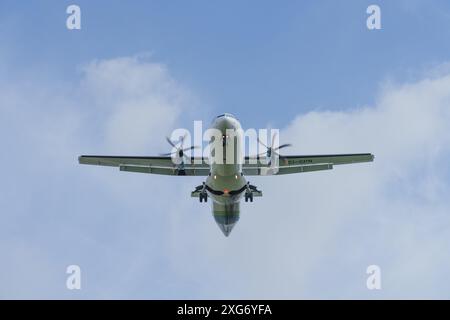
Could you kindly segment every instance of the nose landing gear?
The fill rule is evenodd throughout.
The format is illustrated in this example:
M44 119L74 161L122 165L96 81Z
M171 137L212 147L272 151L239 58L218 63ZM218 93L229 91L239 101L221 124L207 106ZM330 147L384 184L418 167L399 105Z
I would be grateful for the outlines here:
M248 202L250 199L250 202L253 202L253 193L250 191L251 192L247 191L246 192L244 198L245 196L245 202Z

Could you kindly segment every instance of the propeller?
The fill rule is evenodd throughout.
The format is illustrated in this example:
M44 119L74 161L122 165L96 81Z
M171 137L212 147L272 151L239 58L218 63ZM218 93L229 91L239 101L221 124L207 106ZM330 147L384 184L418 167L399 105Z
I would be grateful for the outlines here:
M185 148L183 148L185 140L187 133L177 141L173 141L168 137L166 135L166 140L175 150L172 152L160 154L162 156L171 156L176 155L177 158L181 159L186 158L190 162L190 158L184 153L187 151L196 149L200 148L197 146L193 146Z
M271 145L269 146L268 146L262 142L259 138L259 136L257 139L259 143L267 149L266 152L259 154L258 156L265 156L270 159L271 158L273 154L275 154L282 158L280 155L278 151L281 149L292 146L291 144L283 144L279 146L274 148L275 139L277 135L277 133L276 131L272 137Z

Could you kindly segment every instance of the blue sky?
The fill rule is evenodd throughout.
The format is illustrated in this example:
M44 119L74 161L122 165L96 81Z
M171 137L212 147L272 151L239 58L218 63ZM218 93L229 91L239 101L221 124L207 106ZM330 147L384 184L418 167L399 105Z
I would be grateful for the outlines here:
M288 1L279 7L269 1L251 2L229 1L216 4L199 1L190 2L134 1L130 5L119 1L79 1L83 16L83 31L70 33L64 27L66 16L61 14L71 1L42 1L24 4L13 1L1 1L2 36L13 73L31 68L45 68L45 74L54 74L70 81L77 78L76 67L93 59L104 59L150 52L156 60L167 65L176 79L201 93L217 114L225 110L236 113L251 126L257 126L268 117L254 115L253 108L282 111L270 116L277 126L285 125L296 114L316 108L346 108L349 104L359 106L372 102L379 81L387 78L402 79L412 77L417 70L446 60L450 47L449 41L448 14L449 5L447 1L381 1L383 30L378 32L369 32L365 27L365 10L372 1L347 1L343 4L332 1L308 2Z
M0 162L5 169L2 186L0 298L367 298L429 297L448 298L448 286L439 281L448 276L449 260L443 253L448 248L449 170L441 165L450 159L450 147L445 119L449 119L450 2L446 1L285 1L282 6L269 1L190 1L46 1L0 1L0 132L4 138ZM178 127L192 128L192 120L210 121L214 115L225 112L235 113L245 127L263 128L269 126L282 129L282 142L294 142L292 153L375 152L377 161L371 166L358 166L312 175L255 180L265 194L260 202L242 209L245 213L230 238L225 240L211 218L210 209L188 198L191 189L202 181L192 178L181 181L168 177L125 174L110 168L89 168L77 166L77 155L84 153L156 154L167 151L163 136ZM384 289L378 293L365 289L365 267L374 263L382 266ZM65 266L78 263L83 271L83 290L76 292L65 289ZM82 9L82 31L70 31L65 28L66 7L75 2ZM366 28L366 7L374 2L382 8L382 30L370 31Z

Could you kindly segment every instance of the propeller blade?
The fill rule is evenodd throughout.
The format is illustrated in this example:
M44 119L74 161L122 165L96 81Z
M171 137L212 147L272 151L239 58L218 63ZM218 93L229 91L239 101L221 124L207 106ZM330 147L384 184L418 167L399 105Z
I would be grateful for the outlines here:
M182 150L184 143L185 139L187 135L187 131L184 136L180 138L180 143L181 141L180 147Z
M262 142L259 138L258 136L257 140L260 144L267 148L270 148Z
M192 147L184 148L183 151L185 151L197 149L201 148L198 146L190 146Z
M287 147L291 147L293 145L291 144L284 144L278 147L273 149L274 151L277 150L282 149Z
M168 136L166 136L166 139L169 144L173 147L176 148L176 145L172 142Z
M275 155L281 159L282 157L283 159L283 156L279 154L279 153L274 150L272 150L272 156ZM263 153L259 155L263 155L265 156L268 154L266 153Z
M273 148L276 136L277 136L277 131L276 131L273 136L272 139L271 148Z
M261 153L257 155L258 157L261 156L265 156L268 154L265 152L263 153Z
M170 156L177 153L177 151L169 153L161 153L160 156Z

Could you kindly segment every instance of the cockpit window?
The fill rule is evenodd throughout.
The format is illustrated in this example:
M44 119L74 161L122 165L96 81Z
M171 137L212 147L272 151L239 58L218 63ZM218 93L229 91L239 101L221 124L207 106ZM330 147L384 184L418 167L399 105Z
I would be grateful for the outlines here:
M224 114L219 115L215 118L218 119L216 118L226 117L230 117L236 119L238 119L232 114L228 113L224 113Z

